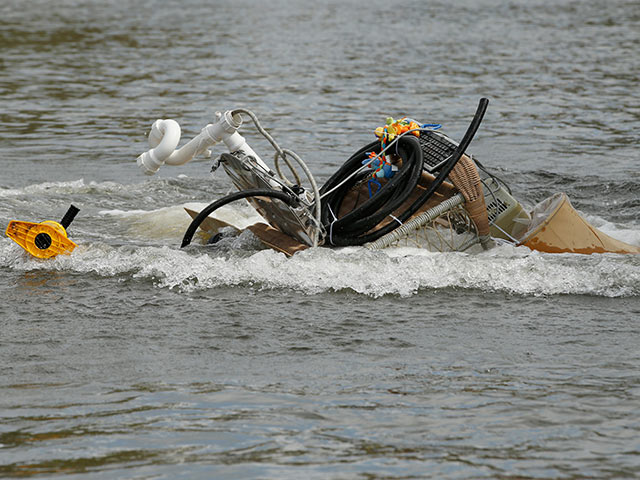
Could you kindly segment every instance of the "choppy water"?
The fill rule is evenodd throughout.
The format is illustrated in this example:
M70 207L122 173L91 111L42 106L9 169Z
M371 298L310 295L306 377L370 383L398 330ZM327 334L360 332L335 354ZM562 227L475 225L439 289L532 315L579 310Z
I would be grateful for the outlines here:
M248 233L212 247L177 248L188 221L183 205L202 206L232 189L222 171L210 178L208 160L162 170L153 178L140 175L134 159L146 149L146 133L155 118L174 118L181 123L185 139L197 134L217 110L243 106L253 109L282 145L297 150L322 182L355 150L371 139L371 132L387 115L406 115L441 123L450 136L461 137L481 95L492 101L471 151L510 184L516 196L528 205L563 190L592 223L616 238L640 245L639 140L640 4L636 1L462 1L458 2L306 1L59 2L6 0L0 6L0 220L60 219L71 202L82 209L69 231L80 247L71 255L44 262L25 257L7 237L0 244L0 477L184 478L637 478L640 470L640 257L613 255L548 255L506 246L478 255L428 253L407 249L377 254L359 249L306 251L289 259L265 249ZM270 149L249 126L242 134L268 159Z

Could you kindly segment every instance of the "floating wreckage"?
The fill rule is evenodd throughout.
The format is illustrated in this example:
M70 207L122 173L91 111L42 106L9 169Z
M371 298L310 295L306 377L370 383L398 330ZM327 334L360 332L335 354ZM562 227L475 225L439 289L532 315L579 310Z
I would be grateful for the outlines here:
M506 242L549 253L640 253L640 247L624 243L605 234L587 222L573 207L564 193L558 193L540 203L528 213L512 195L508 186L466 152L482 121L489 101L483 97L463 138L458 143L440 131L440 125L422 123L411 118L387 119L385 125L375 129L376 140L358 149L320 188L308 167L295 152L280 147L249 109L236 109L217 114L215 122L204 127L199 135L177 150L181 134L179 123L173 120L158 120L153 123L148 139L151 149L139 156L136 162L145 174L152 175L163 165L181 165L206 152L216 143L223 142L229 150L214 161L212 171L222 166L238 191L215 201L199 212L188 210L193 219L184 235L182 247L189 245L199 227L205 230L216 240L221 228L250 229L265 245L289 255L310 247L335 247L359 245L375 250L396 246L411 246L437 251L471 251L491 248L496 242ZM274 169L270 168L238 132L244 116L249 117L275 150ZM227 215L220 215L221 208L230 203L245 198L259 214L256 221L239 225ZM289 179L282 171L282 164L286 165L293 179Z

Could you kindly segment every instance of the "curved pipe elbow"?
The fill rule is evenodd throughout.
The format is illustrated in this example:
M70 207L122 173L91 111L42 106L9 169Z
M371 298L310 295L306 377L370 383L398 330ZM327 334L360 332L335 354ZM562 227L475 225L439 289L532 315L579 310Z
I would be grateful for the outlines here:
M166 120L158 119L153 124L148 137L148 142L151 149L138 157L137 164L146 175L154 175L162 165L173 155L181 137L181 130L179 125L176 121L169 119Z
M155 156L159 159L165 159L173 154L181 138L181 129L179 124L175 120L169 119L164 120L156 120L149 135L149 144L152 148Z
M240 114L228 111L223 114L219 114L217 123L206 125L199 134L180 149L176 150L181 134L180 125L175 121L170 119L164 120L160 119L153 123L148 139L151 149L138 157L137 162L141 170L148 175L154 175L163 164L175 166L182 165L204 152L213 144L222 141L241 144L245 140L236 133L242 122Z

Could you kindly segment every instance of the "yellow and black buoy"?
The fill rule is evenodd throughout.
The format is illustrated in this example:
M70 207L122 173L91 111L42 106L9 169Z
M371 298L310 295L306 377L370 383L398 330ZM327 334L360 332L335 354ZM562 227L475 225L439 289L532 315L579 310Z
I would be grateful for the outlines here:
M6 235L17 243L30 254L38 258L49 259L59 254L70 253L75 249L76 244L68 239L66 230L80 210L72 204L61 221L57 222L49 220L38 223L11 220L6 230Z

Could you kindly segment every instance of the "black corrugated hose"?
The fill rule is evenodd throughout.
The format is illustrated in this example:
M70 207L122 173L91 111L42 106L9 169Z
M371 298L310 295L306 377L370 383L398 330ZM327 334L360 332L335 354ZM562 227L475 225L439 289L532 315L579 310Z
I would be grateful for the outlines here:
M340 218L336 217L344 198L351 188L370 175L370 171L352 177L341 185L340 183L360 168L363 161L369 158L368 152L380 153L381 147L377 141L365 146L353 155L320 189L320 193L323 197L322 208L322 223L327 232L329 244L337 246L362 245L371 242L392 231L409 218L435 193L464 153L474 136L482 120L488 104L488 99L481 98L473 119L459 145L430 186L404 211L392 217L394 211L407 200L415 188L421 175L423 166L423 157L419 142L414 136L408 135L399 138L395 151L402 159L402 168L374 195L357 208ZM374 227L389 216L394 220L378 230L371 232Z

